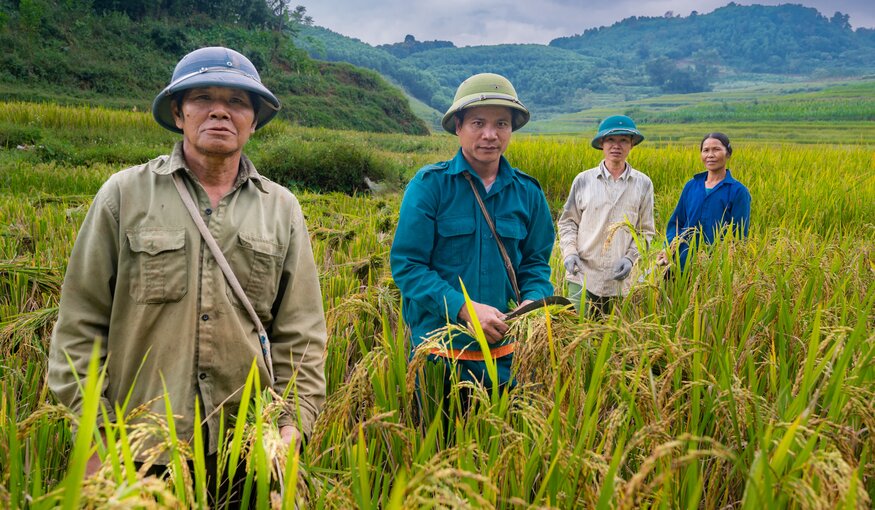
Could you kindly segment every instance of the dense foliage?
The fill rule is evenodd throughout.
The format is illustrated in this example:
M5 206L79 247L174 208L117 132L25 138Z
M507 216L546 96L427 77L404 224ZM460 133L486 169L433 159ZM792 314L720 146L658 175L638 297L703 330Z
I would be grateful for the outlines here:
M203 46L224 45L235 49L249 57L260 71L263 82L278 95L285 106L280 113L280 117L304 125L388 132L427 133L427 127L411 111L403 94L372 71L314 61L292 44L290 34L308 20L302 9L267 18L252 18L246 23L226 19L232 14L215 14L214 9L230 9L241 2L69 2L62 0L21 0L15 8L8 0L0 0L7 17L0 19L0 43L5 49L0 55L0 89L8 99L49 100L73 104L85 103L127 108L148 109L155 94L165 86L178 59L190 51ZM202 4L211 6L191 11L185 16L176 15L175 9L194 8ZM138 10L141 5L153 6L156 12ZM251 6L262 2L243 2Z
M875 70L875 29L851 29L847 15L837 13L828 19L813 9L798 5L744 6L731 3L708 14L693 13L687 17L630 17L611 26L586 30L584 34L556 39L547 46L527 44L455 48L449 41L420 42L409 36L404 42L374 47L318 27L306 27L297 38L313 58L348 62L374 69L401 85L411 95L440 112L448 108L457 83L474 72L492 71L504 73L516 86L524 102L538 114L575 111L612 102L662 93L687 93L704 91L735 82L768 79L812 78L855 76Z
M445 103L448 107L454 91L441 86L437 82L436 76L427 69L421 69L410 63L405 62L385 51L373 47L357 39L352 39L322 27L306 26L301 31L295 41L297 45L306 50L312 58L335 62L340 61L374 70L391 80L402 85L409 94L434 108Z
M851 30L847 16L838 12L830 19L812 8L789 4L774 6L753 5L747 6L731 3L708 14L700 15L694 11L689 17L630 17L610 26L586 30L580 35L556 39L549 45L573 50L588 55L598 55L624 48L617 56L623 64L632 64L667 57L683 68L702 51L713 50L716 54L710 64L763 73L786 74L794 73L803 74L821 73L854 74L862 67L871 70L875 48L867 34L871 29Z

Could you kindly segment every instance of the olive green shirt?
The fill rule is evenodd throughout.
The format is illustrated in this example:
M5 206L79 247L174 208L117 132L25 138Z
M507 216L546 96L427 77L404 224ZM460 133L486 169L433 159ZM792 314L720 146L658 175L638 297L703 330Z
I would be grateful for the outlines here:
M208 227L254 307L270 338L275 390L281 394L292 381L288 410L278 424L301 424L302 434L308 435L325 398L324 353L327 336L318 276L302 211L297 199L286 189L259 175L250 161L243 155L234 188L212 209L208 195L186 165L180 141L171 154L112 175L97 194L78 235L69 260L62 291L59 316L50 345L48 384L61 402L79 412L82 399L73 371L84 382L94 339L101 339L101 360L107 369L101 400L113 421L115 404L122 404L130 390L131 398L127 411L144 404L164 416L163 376L172 407L178 436L186 441L193 436L195 396L201 403L201 416L206 418L210 454L217 449L220 412L235 413L250 366L255 359L263 386L271 384L254 325L203 240L175 188L171 173L180 172Z

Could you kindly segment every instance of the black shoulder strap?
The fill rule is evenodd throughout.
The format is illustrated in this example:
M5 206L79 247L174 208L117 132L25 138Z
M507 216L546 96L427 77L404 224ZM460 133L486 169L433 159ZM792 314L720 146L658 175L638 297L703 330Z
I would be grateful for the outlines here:
M518 305L522 301L515 274L512 264L501 239L495 228L495 226L475 185L469 172L465 171L463 175L470 184L481 210L492 233L495 239L504 262L506 271L516 297Z

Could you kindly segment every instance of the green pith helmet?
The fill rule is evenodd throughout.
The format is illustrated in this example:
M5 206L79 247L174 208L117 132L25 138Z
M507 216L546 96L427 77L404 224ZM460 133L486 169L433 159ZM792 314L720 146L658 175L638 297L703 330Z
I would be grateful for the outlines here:
M617 115L606 118L602 121L598 128L598 132L591 142L592 147L598 149L602 149L602 141L605 137L613 135L631 135L633 146L637 145L644 140L644 136L638 131L634 122L630 117L622 115Z
M261 82L260 77L255 67L249 59L234 50L222 47L205 47L193 51L182 58L176 66L169 85L153 100L152 110L154 118L163 128L179 133L183 132L176 126L171 107L174 94L188 89L213 86L240 89L250 93L260 101L253 105L256 115L256 129L263 127L276 115L280 108L280 101Z
M483 73L468 77L457 89L452 106L447 110L442 120L442 125L445 130L452 134L456 133L454 117L456 113L464 109L481 106L503 106L511 108L512 114L512 130L516 131L529 121L530 113L519 99L513 85L503 76L491 73Z

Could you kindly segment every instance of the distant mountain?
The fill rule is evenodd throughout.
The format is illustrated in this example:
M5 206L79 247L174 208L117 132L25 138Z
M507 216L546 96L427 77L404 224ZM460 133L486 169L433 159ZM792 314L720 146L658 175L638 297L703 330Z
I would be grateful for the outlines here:
M666 93L690 93L730 87L737 83L760 83L857 76L875 72L875 29L851 29L847 15L837 13L828 18L816 10L798 5L746 6L731 3L708 14L693 12L690 16L630 17L608 27L593 28L577 35L555 39L545 46L532 44L465 47L457 48L449 41L419 42L409 35L404 42L376 47L317 26L304 28L296 40L313 58L347 62L376 70L405 89L407 93L440 112L448 108L457 85L471 73L492 71L506 75L515 85L523 101L539 114L573 112L607 103Z
M875 50L873 29L851 30L848 16L837 12L829 19L815 9L791 4L772 6L755 5L745 6L731 3L708 14L700 15L694 11L687 17L630 17L612 25L588 30L579 35L555 39L548 44L554 47L568 49L586 55L602 55L613 52L624 63L636 65L662 56L676 62L691 61L709 61L714 65L757 73L809 75L819 71L825 73L856 74L861 68L872 69Z

